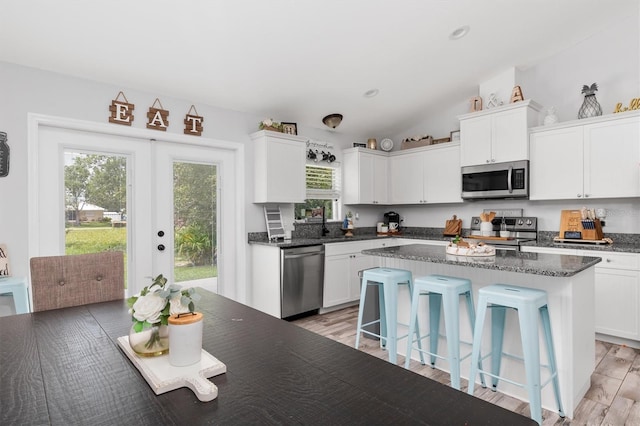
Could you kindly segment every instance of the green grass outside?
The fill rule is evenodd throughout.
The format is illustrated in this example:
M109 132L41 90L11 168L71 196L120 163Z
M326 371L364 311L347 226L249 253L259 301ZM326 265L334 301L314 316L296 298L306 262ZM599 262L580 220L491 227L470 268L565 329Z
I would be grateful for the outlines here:
M67 255L77 254L94 253L108 251L124 251L125 269L127 264L126 259L126 228L112 228L110 223L91 222L89 223L83 223L80 227L70 226L66 228L65 251ZM207 266L194 266L187 265L174 268L176 282L208 278L217 275L217 266L205 265ZM176 261L182 263L185 259L176 257Z

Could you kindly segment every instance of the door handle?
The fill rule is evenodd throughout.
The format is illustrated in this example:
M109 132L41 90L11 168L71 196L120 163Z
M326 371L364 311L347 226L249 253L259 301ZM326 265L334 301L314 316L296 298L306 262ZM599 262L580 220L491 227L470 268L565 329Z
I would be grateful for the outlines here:
M159 251L163 251L165 250L165 246L163 244L159 244L157 247L157 248Z

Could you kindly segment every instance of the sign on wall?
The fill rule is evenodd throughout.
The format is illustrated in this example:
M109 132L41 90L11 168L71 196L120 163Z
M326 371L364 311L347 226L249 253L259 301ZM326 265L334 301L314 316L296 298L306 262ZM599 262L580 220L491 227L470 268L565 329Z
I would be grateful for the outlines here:
M9 260L6 245L2 244L0 244L0 277L9 276L11 276L11 274L9 266Z
M158 98L157 97L153 104L149 109L147 114L148 122L146 126L149 129L153 129L157 130L166 131L167 127L169 124L168 118L169 114L169 110L164 110ZM156 108L156 103L161 108Z
M109 107L111 114L109 118L109 122L117 124L126 125L131 126L134 118L133 113L135 106L134 104L129 103L125 95L120 91ZM121 96L125 101L118 100Z
M186 115L184 121L185 126L184 130L184 134L194 135L201 136L203 129L202 125L203 117L198 115L197 111L192 104L190 109ZM193 112L195 114L190 114Z

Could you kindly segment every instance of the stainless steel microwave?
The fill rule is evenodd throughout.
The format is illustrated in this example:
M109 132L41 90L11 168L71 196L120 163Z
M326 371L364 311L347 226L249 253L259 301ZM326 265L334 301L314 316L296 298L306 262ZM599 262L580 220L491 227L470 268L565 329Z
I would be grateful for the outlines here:
M513 198L528 198L529 194L529 160L511 162L486 164L474 166L461 167L462 177L462 199L469 199Z

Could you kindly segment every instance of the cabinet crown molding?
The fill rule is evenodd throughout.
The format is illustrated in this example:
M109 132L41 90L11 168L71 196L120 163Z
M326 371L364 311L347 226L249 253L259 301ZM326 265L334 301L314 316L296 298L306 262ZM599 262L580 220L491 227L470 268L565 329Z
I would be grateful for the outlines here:
M492 114L525 107L529 107L537 112L541 112L544 107L540 104L536 102L531 99L520 101L489 109L467 113L456 117L460 120L462 120Z

